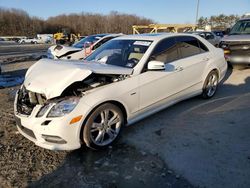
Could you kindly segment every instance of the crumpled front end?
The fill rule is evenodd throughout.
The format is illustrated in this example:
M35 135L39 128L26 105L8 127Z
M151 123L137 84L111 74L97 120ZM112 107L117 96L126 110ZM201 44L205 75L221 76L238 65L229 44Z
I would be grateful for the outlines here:
M52 150L71 150L79 148L81 144L79 137L79 134L82 121L79 121L71 125L70 123L73 117L78 117L79 115L78 111L73 111L69 114L59 117L49 117L49 113L51 112L52 108L56 106L57 102L55 101L47 102L45 97L41 94L32 92L28 90L23 86L17 93L15 98L14 111L16 118L17 127L19 132L24 136L33 142L37 145L44 148Z
M91 111L91 107L86 104L84 99L86 95L104 87L109 84L126 79L132 71L129 69L103 65L92 63L63 63L59 64L53 61L45 60L40 60L27 71L26 77L23 85L18 91L16 95L14 107L18 131L24 136L39 146L53 150L71 150L79 148L81 145L80 135L83 122L87 115Z
M77 48L65 46L59 45L53 45L55 46L51 46L48 50L47 53L47 57L50 59L61 59L69 55L73 54L82 50L81 48Z

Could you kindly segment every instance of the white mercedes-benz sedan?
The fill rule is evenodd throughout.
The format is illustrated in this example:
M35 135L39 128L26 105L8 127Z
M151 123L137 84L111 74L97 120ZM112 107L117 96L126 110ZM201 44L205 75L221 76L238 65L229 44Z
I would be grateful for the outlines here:
M129 35L113 39L103 45L83 61L70 61L43 59L34 64L27 72L23 84L16 94L14 107L19 132L37 145L52 150L71 150L79 148L84 144L91 148L96 149L104 148L116 141L121 132L122 128L178 102L185 99L198 95L204 98L210 98L214 96L219 82L223 79L227 70L227 64L222 50L215 47L204 39L198 36L189 34L144 34L142 35Z

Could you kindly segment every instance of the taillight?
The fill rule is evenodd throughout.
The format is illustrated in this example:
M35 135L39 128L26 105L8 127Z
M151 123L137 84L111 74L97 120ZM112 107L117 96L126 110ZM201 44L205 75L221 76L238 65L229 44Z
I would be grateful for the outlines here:
M224 56L226 60L228 59L231 52L232 51L228 50L224 49Z

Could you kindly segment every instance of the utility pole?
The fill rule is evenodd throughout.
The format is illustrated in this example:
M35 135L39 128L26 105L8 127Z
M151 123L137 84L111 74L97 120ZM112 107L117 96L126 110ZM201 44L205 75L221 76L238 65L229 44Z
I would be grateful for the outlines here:
M199 12L199 8L200 0L197 0L197 4L196 15L196 24L198 24L198 20Z

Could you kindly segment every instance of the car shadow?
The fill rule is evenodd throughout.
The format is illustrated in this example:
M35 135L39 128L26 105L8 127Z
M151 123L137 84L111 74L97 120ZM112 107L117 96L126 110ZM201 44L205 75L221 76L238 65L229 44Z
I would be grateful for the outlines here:
M94 187L121 188L134 187L132 188L149 187L166 187L170 184L177 187L192 187L190 183L180 176L176 182L176 176L174 173L168 174L168 168L158 156L138 151L133 147L119 141L116 145L105 150L95 151L85 147L68 153L63 164L54 171L48 174L43 176L37 181L30 183L27 187L70 187L85 187L90 188Z
M227 72L226 73L223 79L221 80L220 85L222 85L227 79L228 81L228 79L231 75L233 71L233 69L232 68L228 66Z

